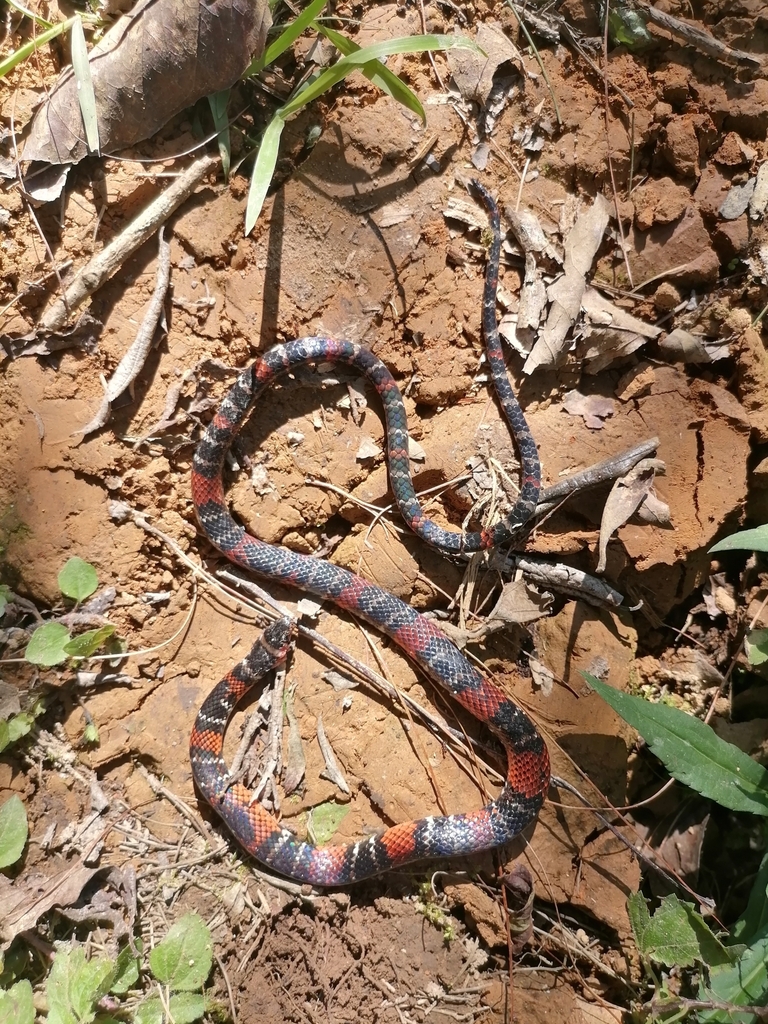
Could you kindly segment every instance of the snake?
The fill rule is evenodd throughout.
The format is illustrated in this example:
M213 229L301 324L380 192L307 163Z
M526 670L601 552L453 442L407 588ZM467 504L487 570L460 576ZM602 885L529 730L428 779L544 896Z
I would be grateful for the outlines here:
M427 545L452 555L485 550L511 539L529 519L537 504L541 473L537 448L507 375L495 314L501 240L500 217L496 202L484 186L473 180L470 184L488 212L492 233L486 265L482 309L486 354L496 392L519 452L521 484L514 505L499 523L479 531L463 533L445 529L426 517L416 496L410 474L406 415L401 394L390 371L370 350L349 341L315 335L271 346L239 375L198 442L193 459L191 489L198 522L207 539L232 562L268 580L307 592L366 622L391 639L433 681L499 738L507 757L506 779L499 795L479 810L429 817L393 825L356 843L316 845L303 841L258 802L244 783L231 776L222 755L225 730L236 704L267 671L285 661L293 641L291 620L279 619L257 639L250 653L218 683L201 705L190 738L190 761L196 787L247 853L272 870L298 882L321 886L343 886L416 861L472 854L502 846L520 834L537 817L549 785L550 770L547 746L531 718L468 659L434 622L386 590L352 572L329 561L257 539L236 522L227 505L223 479L225 457L245 420L268 386L307 363L341 363L360 371L379 393L384 412L390 485L404 521Z

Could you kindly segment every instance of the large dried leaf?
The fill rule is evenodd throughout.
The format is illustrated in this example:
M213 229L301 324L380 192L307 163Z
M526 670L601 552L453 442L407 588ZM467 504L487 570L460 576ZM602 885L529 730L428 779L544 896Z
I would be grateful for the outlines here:
M266 0L139 0L132 12L120 19L91 52L90 64L98 115L98 133L102 152L115 152L151 136L175 115L204 96L232 87L248 66L252 57L262 53L271 18ZM62 76L33 120L24 151L24 159L58 164L78 162L87 152L75 78L70 67Z
M523 368L524 373L531 374L539 365L555 365L567 345L566 336L579 315L586 286L586 276L602 241L610 215L610 204L599 192L590 207L579 214L565 241L564 274L548 287L548 295L551 305L547 321Z
M78 861L47 879L31 875L22 875L13 880L0 875L0 948L5 949L17 935L34 928L40 918L54 907L68 907L77 902L84 888L102 868L91 868Z

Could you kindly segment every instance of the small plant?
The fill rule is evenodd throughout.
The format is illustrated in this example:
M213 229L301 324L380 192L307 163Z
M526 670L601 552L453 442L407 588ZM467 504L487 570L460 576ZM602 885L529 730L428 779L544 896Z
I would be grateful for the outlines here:
M768 525L764 525L757 528L738 532L724 539L713 546L710 550L710 554L739 550L761 552L768 552ZM755 628L749 630L745 639L745 650L749 664L756 666L768 662L768 629L762 628Z
M768 1004L768 854L765 855L742 916L727 936L717 936L693 905L667 896L652 915L642 894L630 896L628 907L636 943L655 988L654 998L645 1008L652 1020L680 1021L695 1012L697 1021L715 1024L755 1024L766 1017L753 1011ZM719 738L707 724L678 709L621 692L585 673L588 683L626 721L635 728L674 778L727 808L768 817L768 771L741 750ZM680 969L690 972L687 976L694 997L679 996ZM678 974L673 992L663 968L675 968Z
M264 132L252 171L245 220L245 234L249 235L259 216L276 166L280 139L286 121L305 106L319 97L357 70L384 92L418 115L422 122L426 124L426 116L421 102L405 83L382 63L382 58L399 53L416 53L460 47L479 49L470 39L460 36L425 35L387 40L362 48L350 39L316 21L328 0L312 0L307 6L265 50L264 54L252 62L243 77L257 74L274 62L307 28L326 37L342 55L336 63L301 85L283 106L276 111Z
M91 656L115 634L115 626L109 624L72 636L69 630L63 623L54 621L42 624L33 633L25 651L25 660L42 667L51 667L64 663L70 658L86 658ZM82 602L97 590L98 578L95 568L89 563L78 557L71 557L58 575L58 584L63 596L75 602L76 611Z
M414 904L416 909L429 923L442 932L443 940L447 946L456 936L454 921L436 901L434 891L430 882L425 882L419 888L419 894Z
M9 867L16 863L22 855L28 836L28 825L26 811L20 798L16 795L12 795L0 807L0 870ZM0 1010L0 1022L4 1019Z
M102 956L87 958L83 947L72 945L59 948L45 984L45 994L48 1006L47 1024L116 1024L115 1012L124 1020L126 1011L130 1009L133 1024L191 1024L202 1017L209 1008L203 990L212 966L212 941L210 931L199 915L193 913L184 916L172 926L167 935L148 955L149 969L157 992L135 1003L135 990L140 983L141 961L128 945L123 948L115 959ZM28 980L22 978L5 991L0 990L0 1023L5 1024L33 1024L35 1017L32 986ZM129 993L133 996L130 1003L124 1000Z

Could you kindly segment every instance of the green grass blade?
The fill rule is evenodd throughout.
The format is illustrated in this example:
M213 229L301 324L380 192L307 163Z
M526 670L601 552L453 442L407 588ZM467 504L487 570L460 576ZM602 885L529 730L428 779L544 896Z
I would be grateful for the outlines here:
M81 17L75 16L71 30L71 56L74 75L77 85L77 94L85 131L86 142L90 152L98 154L100 149L97 113L95 95L88 54Z
M328 0L313 0L294 20L292 20L274 42L267 46L263 54L252 61L242 76L244 78L257 74L272 63L279 56L297 39L322 11Z
M18 12L34 21L40 28L47 29L53 27L53 23L45 19L31 11L17 0L7 0L9 6Z
M413 53L461 47L482 52L476 44L466 37L460 36L430 35L421 35L383 41L358 50L343 57L334 65L322 73L311 85L285 104L281 114L286 118L317 98L346 77L353 71L364 67L371 62L396 53Z
M426 116L423 107L415 93L410 90L400 78L388 69L380 61L376 60L371 62L362 68L363 74L374 84L391 97L413 112L421 119L422 123L426 123ZM316 22L312 27L322 34L345 56L359 51L361 48L349 38Z
M751 944L760 931L768 935L768 853L764 856L751 890L747 905L741 916L734 924L731 931L731 942Z
M736 747L720 739L708 725L676 708L655 703L618 691L585 673L586 680L608 704L644 738L653 752L664 764L672 776L706 797L730 809L768 816L768 771Z
M207 96L214 124L218 133L217 142L222 162L222 167L225 180L228 180L231 164L231 143L230 128L227 116L227 112L231 90L226 89Z
M737 532L725 538L709 549L709 553L737 550L758 551L764 552L768 551L768 524L754 529Z
M2 61L0 61L0 78L4 76L19 63L27 58L37 49L66 32L70 29L76 18L72 17L55 25L51 28L37 36L20 47Z
M255 225L262 208L272 177L277 160L280 139L285 122L279 110L265 130L252 172L246 209L245 226L245 235L249 235Z

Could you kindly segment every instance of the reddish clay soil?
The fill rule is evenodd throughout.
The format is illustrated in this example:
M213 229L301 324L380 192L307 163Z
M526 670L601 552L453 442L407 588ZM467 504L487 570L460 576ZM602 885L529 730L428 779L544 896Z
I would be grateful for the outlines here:
M213 988L226 1006L225 969L241 1021L422 1021L438 1010L460 1020L614 1022L642 991L625 899L641 885L641 868L631 850L564 789L553 789L534 829L503 853L407 869L334 895L284 891L251 871L192 786L187 742L198 707L213 684L250 648L261 622L246 604L200 583L163 541L110 512L115 499L132 507L212 572L225 564L199 535L189 493L192 447L237 370L274 342L312 333L348 337L373 349L397 377L423 459L413 464L418 490L464 475L468 458L490 456L516 480L516 454L484 376L480 319L484 259L479 234L443 213L475 174L512 208L520 197L556 244L576 207L605 194L613 217L588 277L623 310L666 333L677 327L727 343L727 358L703 365L668 358L655 340L594 373L585 370L584 345L528 376L514 351L507 362L540 452L545 486L655 436L665 469L654 490L670 511L669 525L630 520L609 542L604 579L625 597L617 609L554 593L545 617L490 635L467 649L536 720L549 743L554 770L599 807L649 796L659 782L632 733L584 684L585 669L624 689L645 688L699 712L716 700L718 727L751 753L759 743L751 720L768 717L764 681L743 669L734 698L717 682L735 654L734 627L762 581L739 582L736 562L713 563L706 552L715 539L768 511L765 321L751 324L767 301L763 217L721 215L723 200L768 158L768 82L657 31L647 53L609 52L609 76L633 107L613 92L606 111L604 83L571 48L540 44L544 75L507 8L492 4L428 4L423 8L429 32L499 26L518 46L519 83L494 125L486 169L478 172L472 97L445 94L425 57L395 56L387 64L418 93L428 114L427 126L360 76L288 125L278 181L250 238L242 237L248 176L213 176L171 220L172 297L162 337L104 429L84 439L76 433L98 410L103 385L133 340L154 287L158 245L149 241L93 299L89 310L104 326L93 347L6 359L1 381L0 578L43 611L58 602L57 572L72 554L90 561L116 597L107 615L134 654L120 665L121 679L85 685L73 673L6 664L2 676L26 695L45 693L44 738L0 758L0 802L16 791L28 807L31 836L23 871L48 879L72 865L104 831L101 862L136 869L140 911L158 934L183 910L195 908L212 924L219 963ZM383 427L377 395L340 370L321 367L268 394L244 431L229 496L238 515L261 539L324 556L370 578L423 611L444 611L460 591L463 629L473 629L496 603L499 572L447 561L401 530L396 515L373 519L357 502L389 503ZM478 807L498 785L396 705L363 686L335 690L321 652L301 641L287 676L306 761L304 784L280 807L284 822L304 836L317 807L343 807L333 840L351 841L393 822ZM56 287L48 260L41 231L58 263L85 264L165 185L156 164L87 160L72 170L64 198L32 212L14 187L4 191L0 285L8 351L19 352ZM447 721L481 738L484 732L435 691L394 647L325 605L311 623L343 650ZM527 552L594 574L606 486L567 502L529 536ZM700 6L703 26L732 47L768 53L768 19L759 0L713 0ZM535 882L534 934L520 953L510 986L507 932L499 878L519 858ZM24 124L59 66L45 49L11 75L2 123ZM336 9L361 20L357 43L422 31L417 9L381 4ZM611 817L631 842L669 838L680 795L673 792L645 815ZM141 150L146 156L182 151L194 140L189 116L178 118ZM458 527L475 500L464 488L430 499L430 515ZM719 898L716 860L672 864L698 892ZM524 261L510 254L501 273L501 313L517 310ZM352 792L346 796L326 777L316 732L319 717ZM591 6L567 0L560 13L588 36L599 33ZM691 826L706 848L726 843L724 826L703 814ZM605 411L598 423L566 410L564 396L575 389ZM109 800L95 833L89 823L93 781ZM180 385L176 425L159 431L170 390ZM149 783L155 779L190 808L205 834ZM542 144L534 153L515 142L529 127ZM366 407L351 413L349 382L365 393ZM462 70L435 55L443 84ZM226 756L234 756L242 714L230 726ZM432 169L413 159L432 135ZM552 687L531 674L530 658L553 674ZM87 720L98 726L99 745L82 744ZM269 589L292 612L300 595ZM310 151L303 140L314 123L323 133ZM5 659L23 652L7 629ZM300 40L288 75L309 46ZM225 840L229 853L205 860ZM688 4L665 5L684 18Z

